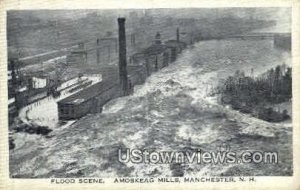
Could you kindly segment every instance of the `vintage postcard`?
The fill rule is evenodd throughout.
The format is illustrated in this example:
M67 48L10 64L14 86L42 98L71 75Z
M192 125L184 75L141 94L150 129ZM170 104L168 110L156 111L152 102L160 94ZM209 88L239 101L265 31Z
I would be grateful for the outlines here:
M89 2L67 1L3 0L1 4L0 74L1 88L1 120L0 189L165 189L300 189L299 141L300 137L299 118L299 28L299 1L189 1L178 0L169 2L157 1L93 1Z

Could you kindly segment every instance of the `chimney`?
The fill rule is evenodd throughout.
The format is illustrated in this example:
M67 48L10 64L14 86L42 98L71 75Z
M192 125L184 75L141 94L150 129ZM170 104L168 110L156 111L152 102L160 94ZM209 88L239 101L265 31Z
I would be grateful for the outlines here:
M127 71L126 52L126 41L125 22L125 18L118 18L119 34L119 78L122 92L121 90L121 92L123 96L129 95L128 84Z
M180 40L179 28L177 28L176 33L176 37L178 43Z
M162 43L161 40L161 36L159 32L158 31L155 37L155 44L161 44Z
M100 44L100 39L97 39L97 64L100 64L100 46L99 48Z

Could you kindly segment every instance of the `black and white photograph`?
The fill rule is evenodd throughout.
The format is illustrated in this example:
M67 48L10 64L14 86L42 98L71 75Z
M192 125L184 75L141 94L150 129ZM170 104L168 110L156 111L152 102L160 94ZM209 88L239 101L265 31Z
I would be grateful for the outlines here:
M292 7L219 7L197 8L184 8L114 9L58 9L10 10L6 12L8 114L9 178L16 179L80 178L114 178L118 181L127 178L147 178L184 177L184 181L195 180L207 180L211 177L250 176L293 176L294 172L293 166L292 57Z

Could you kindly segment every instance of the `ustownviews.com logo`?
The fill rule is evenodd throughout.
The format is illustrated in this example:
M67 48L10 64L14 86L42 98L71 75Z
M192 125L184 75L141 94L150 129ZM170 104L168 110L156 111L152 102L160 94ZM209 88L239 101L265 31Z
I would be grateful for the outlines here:
M136 164L142 163L151 164L159 164L182 163L186 163L209 164L219 164L242 163L259 163L274 164L278 163L278 156L277 152L253 151L241 151L241 152L218 150L219 151L205 151L201 150L191 151L156 151L144 149L118 149L118 158L119 162L126 163L130 162Z

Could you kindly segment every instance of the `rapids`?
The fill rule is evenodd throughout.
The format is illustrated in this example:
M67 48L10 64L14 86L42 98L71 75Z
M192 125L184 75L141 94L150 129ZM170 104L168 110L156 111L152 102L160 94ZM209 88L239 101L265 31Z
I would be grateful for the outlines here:
M86 116L70 126L56 129L51 133L52 138L47 138L20 133L15 134L16 148L10 152L10 176L35 178L52 177L114 177L118 176L147 177L161 177L181 175L187 176L204 175L252 175L292 175L292 128L290 123L280 124L269 123L238 112L218 104L215 98L209 96L209 92L223 79L232 74L237 70L242 70L248 75L253 67L255 76L279 64L286 64L291 65L291 54L275 48L270 40L233 40L222 40L202 41L187 49L178 57L177 61L156 73L152 74L143 85L136 86L133 95L112 100L104 108L103 113ZM276 151L279 155L279 164L273 164L236 163L230 164L187 164L178 167L171 164L147 164L119 163L118 158L118 148L135 148L162 151L180 151L194 149L200 149L206 151L217 151L218 147L224 143L228 144L232 151L240 152L245 150L258 151Z

